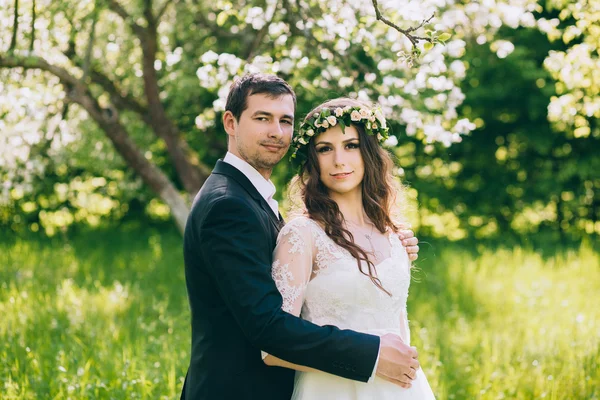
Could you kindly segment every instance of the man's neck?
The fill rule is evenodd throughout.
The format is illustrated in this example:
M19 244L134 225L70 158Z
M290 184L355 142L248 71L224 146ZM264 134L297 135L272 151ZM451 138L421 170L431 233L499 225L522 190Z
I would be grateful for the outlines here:
M251 163L251 162L235 152L228 149L228 153L234 156L243 161L249 165L257 171L264 179L268 181L269 180L271 175L272 175L272 168L270 169L263 169L256 166Z

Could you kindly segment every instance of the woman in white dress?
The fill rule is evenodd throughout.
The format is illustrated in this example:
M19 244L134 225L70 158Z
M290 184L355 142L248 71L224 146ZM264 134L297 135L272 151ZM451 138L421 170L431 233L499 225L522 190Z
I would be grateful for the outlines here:
M280 232L274 253L272 274L283 299L283 309L319 325L334 325L341 328L379 335L390 333L399 335L406 344L410 343L406 304L410 280L410 261L398 235L399 227L392 215L398 188L393 182L392 172L393 163L381 144L388 136L386 121L380 110L352 99L342 98L324 103L309 113L292 142L293 158L301 162L300 172L296 180L304 206L303 215L288 222ZM348 400L435 399L422 369L417 370L409 389L375 376L366 384L286 362L265 353L265 364L297 369L293 396L293 400L333 399Z

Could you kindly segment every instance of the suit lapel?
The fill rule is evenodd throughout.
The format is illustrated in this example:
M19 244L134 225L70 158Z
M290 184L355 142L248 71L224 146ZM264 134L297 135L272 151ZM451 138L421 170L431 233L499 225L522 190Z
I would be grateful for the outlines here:
M278 221L279 225L279 229L283 228L283 227L285 224L286 223L281 214L280 212L279 215L279 219Z
M267 202L261 195L256 188L246 176L241 171L229 164L219 159L213 171L213 173L225 175L237 181L260 206L268 215L271 222L278 232L285 223L279 214L280 218L279 220Z

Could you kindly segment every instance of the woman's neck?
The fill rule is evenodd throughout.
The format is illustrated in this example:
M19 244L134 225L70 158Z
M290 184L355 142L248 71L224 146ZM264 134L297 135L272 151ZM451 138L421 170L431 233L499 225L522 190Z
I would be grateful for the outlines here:
M335 201L346 222L349 222L357 226L362 227L370 223L363 208L362 197L362 191L353 191L355 192L341 194L335 193L330 193L330 198Z

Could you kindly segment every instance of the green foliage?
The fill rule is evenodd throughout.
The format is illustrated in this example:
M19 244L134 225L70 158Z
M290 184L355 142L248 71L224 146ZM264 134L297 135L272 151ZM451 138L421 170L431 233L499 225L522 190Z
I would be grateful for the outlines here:
M479 127L458 145L445 149L438 145L423 145L418 142L402 144L397 152L408 183L418 191L418 201L422 209L416 226L422 226L421 234L452 235L456 240L469 236L481 239L515 236L526 242L532 235L544 232L549 241L558 242L568 238L579 240L584 236L600 234L600 205L597 194L600 189L600 181L597 172L600 168L600 137L581 138L562 132L557 132L547 118L545 108L555 93L551 78L542 65L548 52L560 49L560 44L550 42L540 32L530 29L501 29L494 39L508 40L517 46L507 58L500 58L487 46L480 46L472 42L467 45L467 58L469 66L462 88L466 97L460 111Z
M10 399L134 399L171 399L179 396L189 357L189 311L185 289L180 235L173 229L145 229L124 225L120 230L85 232L54 239L30 236L27 240L11 237L0 239L0 307L0 374L3 378L2 397ZM411 324L411 344L417 347L423 369L439 399L523 399L556 398L598 399L600 383L600 339L597 334L600 320L600 262L597 242L569 250L546 246L547 256L542 256L524 248L500 249L478 247L474 249L434 241L424 246L414 274L408 308Z

